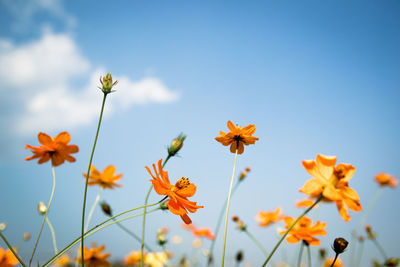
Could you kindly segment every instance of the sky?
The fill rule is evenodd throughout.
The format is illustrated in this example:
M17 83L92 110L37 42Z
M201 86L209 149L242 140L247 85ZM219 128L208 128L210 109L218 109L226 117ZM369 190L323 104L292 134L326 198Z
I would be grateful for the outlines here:
M19 0L0 0L0 127L0 166L3 174L0 190L0 221L8 224L5 234L12 244L20 243L23 232L30 232L34 239L42 221L35 208L39 201L47 202L52 186L51 165L23 161L32 153L24 149L25 144L38 145L37 134L42 131L54 136L63 130L71 133L71 143L80 147L76 162L56 167L57 186L49 217L56 229L58 246L62 248L80 234L81 213L84 187L82 173L87 169L101 104L100 77L110 71L119 82L108 98L93 163L100 170L111 164L115 165L118 173L123 173L122 188L104 191L100 199L108 201L116 212L142 205L150 183L145 167L167 156L166 148L181 131L188 136L178 157L172 158L166 166L172 181L187 175L198 188L193 199L205 207L190 216L196 226L214 228L220 210L227 196L234 156L229 149L214 141L220 130L227 131L227 120L243 126L255 124L258 141L238 157L237 174L249 165L253 169L233 197L229 214L239 216L267 250L271 250L277 240L276 230L282 223L261 229L254 218L259 210L272 210L281 205L285 215L296 216L301 212L293 204L306 196L298 191L310 177L301 164L302 160L315 158L317 154L336 155L339 162L352 163L357 169L349 185L360 195L363 213L350 212L352 220L346 224L340 217L334 204L323 204L309 217L327 222L327 236L321 237L321 246L329 249L334 238L341 236L350 240L352 230L358 226L369 202L380 188L372 181L377 173L386 172L398 177L400 172L399 154L400 74L400 3L393 0L373 1L121 1L112 3L103 1ZM395 230L400 219L398 189L385 188L366 220L376 230L380 242L390 256L398 256L400 233ZM168 225L171 234L184 236L184 244L167 244L177 255L190 254L191 235L181 228L181 220L167 211L148 216L145 240L155 248L155 230ZM128 253L139 248L138 244L116 227L110 227L87 239L106 245L114 260L120 260ZM245 260L257 267L266 259L253 243L230 222L229 226L227 258L229 262L240 248L245 250ZM43 264L53 253L49 229L45 228L39 246L37 260ZM382 259L371 242L366 242L361 266L369 266L371 259ZM296 254L299 246L285 243L274 258L275 262ZM124 224L138 234L141 230L141 219L133 219ZM31 239L19 251L24 259L28 259L34 243ZM88 210L95 198L98 188L88 187ZM92 225L106 218L97 207ZM156 202L161 198L153 192L149 202ZM216 248L217 255L221 252L222 242L219 238ZM205 240L202 248L208 248L210 242ZM343 258L347 264L349 252Z

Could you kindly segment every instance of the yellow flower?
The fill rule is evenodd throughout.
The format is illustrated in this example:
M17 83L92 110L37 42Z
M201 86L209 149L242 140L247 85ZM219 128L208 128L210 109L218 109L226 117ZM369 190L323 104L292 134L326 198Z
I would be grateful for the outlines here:
M150 267L162 267L167 263L168 259L168 255L164 252L159 252L155 253L148 253L144 259L144 263Z
M256 130L255 125L248 125L243 128L241 126L235 125L230 121L228 121L227 126L230 132L226 133L220 131L220 135L214 139L219 142L223 145L226 146L230 145L230 151L235 154L238 149L238 154L242 154L244 151L244 145L254 144L259 138L252 136Z
M113 174L117 171L114 165L110 165L105 168L101 174L92 164L91 166L89 178L88 185L98 185L104 189L106 188L113 189L115 188L113 187L121 187L121 185L114 183L117 181L121 179L122 178L122 174L115 175ZM88 174L84 173L83 174L83 175L86 179L87 175Z

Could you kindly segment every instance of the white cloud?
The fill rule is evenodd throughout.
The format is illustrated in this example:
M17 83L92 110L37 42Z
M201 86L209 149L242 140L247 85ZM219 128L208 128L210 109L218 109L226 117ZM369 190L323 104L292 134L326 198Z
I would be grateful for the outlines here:
M98 88L100 75L104 75L105 71L99 68L93 69L87 59L82 55L73 39L68 34L55 34L51 32L46 32L41 39L30 43L18 46L7 40L0 40L0 92L11 91L15 92L21 104L16 117L13 121L15 123L13 128L20 134L30 134L42 130L63 130L88 124L97 119L102 96ZM126 109L134 105L152 103L167 103L179 100L179 94L168 89L160 79L153 77L147 77L137 81L132 81L129 77L114 75L119 82L116 88L117 92L112 94L107 104L107 114L118 109ZM72 88L71 80L90 76L83 86ZM0 101L10 101L3 97Z

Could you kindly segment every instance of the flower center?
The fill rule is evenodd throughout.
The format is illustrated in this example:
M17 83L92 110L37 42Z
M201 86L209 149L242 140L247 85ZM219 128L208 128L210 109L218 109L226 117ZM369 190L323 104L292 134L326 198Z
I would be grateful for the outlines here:
M243 137L242 139L241 135L235 135L233 138L234 140L238 142L241 141L242 141Z
M336 166L334 170L334 174L338 180L339 180L345 177L346 173L345 167L341 165L337 165L339 166Z
M190 181L188 177L182 177L182 178L178 180L174 186L172 187L171 191L175 192L186 187L190 184Z

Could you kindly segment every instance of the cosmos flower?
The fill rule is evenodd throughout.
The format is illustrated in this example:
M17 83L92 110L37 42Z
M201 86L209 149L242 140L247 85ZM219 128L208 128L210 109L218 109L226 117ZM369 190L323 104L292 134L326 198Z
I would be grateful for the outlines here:
M304 167L310 175L314 177L314 179L308 180L305 184L299 191L313 198L318 198L322 193L323 201L330 202L334 201L336 204L340 215L347 223L351 218L348 214L347 207L353 211L357 212L362 210L359 197L356 191L352 189L348 186L348 182L352 177L355 171L354 165L341 163L336 166L336 156L328 156L317 154L316 161L312 160L305 160L302 162Z
M105 245L98 247L94 244L92 248L88 248L84 245L84 262L85 266L90 267L106 267L110 266L110 264L107 259L112 255L109 253L102 254L105 249ZM80 257L76 259L76 262L80 263L82 260L81 255L78 256Z
M320 240L313 236L320 236L328 234L325 229L326 223L318 221L312 226L312 220L305 216L299 220L299 221L290 231L286 239L288 243L296 243L303 239L306 242L310 245L320 245ZM289 216L285 217L284 221L286 225L285 228L288 229L294 223L295 219ZM287 231L283 231L281 234L285 233Z
M110 165L105 168L101 174L92 164L91 166L89 178L88 185L98 185L104 189L108 188L109 189L114 189L114 187L121 187L121 185L114 183L117 181L121 179L122 178L122 174L114 175L116 171L116 169L114 165ZM87 175L88 174L84 173L83 174L83 175L86 179Z
M0 249L0 266L3 267L11 267L17 265L19 262L10 249L4 250L1 246Z
M56 259L53 266L57 267L66 266L70 264L70 259L68 255L69 254L63 254L63 255Z
M252 136L256 130L255 125L248 125L243 128L241 126L235 125L230 121L228 120L227 125L230 132L227 133L220 131L220 135L214 139L219 142L223 145L226 146L230 145L230 150L232 153L236 153L236 149L238 150L238 154L242 154L244 151L244 145L254 144L259 138Z
M135 251L131 251L124 259L124 261L125 265L130 266L138 266L140 263L141 255L141 251L139 250ZM146 256L146 254L144 251L143 253L143 257L145 260Z
M77 153L79 150L78 146L74 145L67 145L70 141L70 136L68 132L61 132L54 138L44 133L40 132L38 135L38 139L41 145L39 147L35 147L28 144L27 143L25 149L31 149L33 155L24 159L29 160L39 158L38 163L39 164L45 163L51 159L52 163L54 167L58 166L62 164L67 160L69 162L74 162L77 160L69 154Z
M374 180L378 183L380 187L383 187L388 186L392 188L394 188L397 186L398 182L398 181L395 176L387 174L388 173L380 173L376 175Z
M206 227L200 228L198 228L192 224L187 225L185 224L184 223L183 228L190 230L195 237L203 237L208 239L213 240L215 239L215 235L210 228L204 228Z
M282 215L282 211L280 207L277 207L275 211L259 211L256 217L256 221L258 222L260 227L266 227L273 223L280 221L284 219L284 216Z
M168 177L168 173L162 169L162 158L158 162L158 172L154 163L153 165L154 173L154 176L151 171L147 166L145 167L153 179L150 180L152 183L156 192L160 195L165 195L169 197L168 204L168 208L174 215L179 215L186 224L190 224L192 222L187 214L188 212L195 213L199 208L203 208L203 206L198 206L196 202L190 201L186 198L191 197L195 194L196 190L196 186L190 182L188 177L183 177L176 182L175 185L172 185Z

